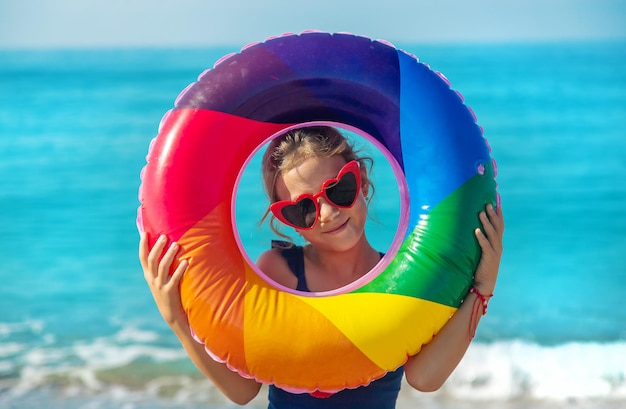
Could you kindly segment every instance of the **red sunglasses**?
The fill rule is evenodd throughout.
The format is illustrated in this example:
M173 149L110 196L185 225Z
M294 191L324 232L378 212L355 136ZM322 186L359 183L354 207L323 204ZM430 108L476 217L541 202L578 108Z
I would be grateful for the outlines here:
M306 193L301 195L294 201L288 200L278 201L270 205L270 210L276 218L285 224L298 229L305 230L312 229L318 221L320 212L320 208L317 198L322 197L333 205L340 208L349 208L353 206L359 193L361 184L361 175L358 161L352 160L342 167L336 178L332 178L325 181L320 192L314 195Z

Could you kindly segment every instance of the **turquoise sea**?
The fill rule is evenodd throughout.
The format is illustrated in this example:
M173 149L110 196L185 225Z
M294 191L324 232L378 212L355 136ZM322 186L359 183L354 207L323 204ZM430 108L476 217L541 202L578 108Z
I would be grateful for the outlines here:
M0 408L233 408L193 367L159 315L150 296L137 259L137 232L135 224L139 175L160 120L181 90L220 57L239 48L226 47L207 49L167 49L0 51ZM422 395L404 386L398 408L614 408L626 406L626 117L626 43L616 43L511 44L458 46L401 45L436 70L443 72L475 112L498 162L498 182L507 224L500 277L492 304L465 359L440 391ZM369 234L381 246L394 235L398 202L385 165L376 166L377 205ZM266 248L271 238L263 228L241 229L241 236L251 257ZM254 227L259 216L244 198L238 206L237 224ZM243 198L258 189L260 179L254 162L239 188ZM263 392L250 407L266 407Z

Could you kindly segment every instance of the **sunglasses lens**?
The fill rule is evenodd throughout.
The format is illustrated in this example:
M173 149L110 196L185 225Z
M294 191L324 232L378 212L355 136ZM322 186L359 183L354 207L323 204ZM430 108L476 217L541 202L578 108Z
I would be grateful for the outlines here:
M354 203L358 190L357 182L354 173L350 172L343 175L340 180L333 185L326 187L326 197L334 204L341 207L349 207Z
M283 218L296 227L307 228L311 227L314 224L317 214L315 203L309 198L305 198L292 205L289 205L282 208L281 211Z

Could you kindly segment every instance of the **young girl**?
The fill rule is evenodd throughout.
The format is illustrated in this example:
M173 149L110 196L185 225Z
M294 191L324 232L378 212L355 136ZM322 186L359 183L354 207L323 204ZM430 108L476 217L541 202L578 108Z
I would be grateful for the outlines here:
M365 275L380 261L382 255L368 243L364 229L367 213L367 202L373 191L366 167L367 158L359 158L353 148L339 131L331 127L311 127L294 130L273 140L263 157L263 181L271 204L268 212L273 230L285 238L275 227L276 220L295 229L307 242L304 247L289 245L271 249L261 255L256 264L265 274L278 283L293 289L318 292L340 288ZM409 358L404 367L360 388L342 391L330 396L289 393L273 386L269 386L269 408L394 408L404 373L410 386L421 391L433 391L439 389L461 360L471 340L467 332L473 333L485 306L495 287L502 251L504 223L501 209L487 205L480 217L484 232L477 228L474 233L482 250L482 255L476 271L473 286L463 303L434 339L417 354ZM191 337L178 290L178 284L188 265L183 259L173 274L169 275L170 267L180 249L176 242L170 244L166 251L167 240L163 235L149 252L145 235L141 236L139 256L145 277L160 312L198 368L229 398L237 404L246 404L258 394L261 384L251 379L244 378L209 357L202 346Z

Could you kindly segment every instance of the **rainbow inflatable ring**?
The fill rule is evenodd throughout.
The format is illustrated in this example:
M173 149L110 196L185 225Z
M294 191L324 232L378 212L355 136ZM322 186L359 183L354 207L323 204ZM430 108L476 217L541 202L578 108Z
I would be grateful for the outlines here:
M153 140L142 175L137 226L148 234L151 246L161 233L180 243L184 250L180 257L193 259L179 286L192 333L211 356L246 377L296 392L334 392L367 384L404 364L409 356L419 352L447 322L468 292L481 251L472 231L480 225L478 215L487 203L496 203L495 163L474 115L442 75L387 42L349 34L308 31L298 35L289 33L244 47L241 52L225 56L180 94L173 109L166 113ZM377 143L390 159L400 181L402 201L400 227L395 241L377 268L349 287L322 294L299 293L271 282L250 260L241 246L233 218L238 180L250 157L273 137L306 124L328 124L355 131Z

